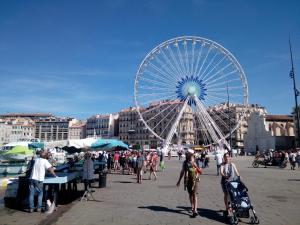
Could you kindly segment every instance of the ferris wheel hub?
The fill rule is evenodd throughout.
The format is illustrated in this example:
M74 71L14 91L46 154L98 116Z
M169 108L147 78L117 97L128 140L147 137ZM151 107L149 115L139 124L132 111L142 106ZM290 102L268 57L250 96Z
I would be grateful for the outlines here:
M182 101L184 101L188 96L195 98L193 97L197 97L201 100L204 100L206 95L206 90L207 90L204 83L203 84L202 80L192 76L187 76L178 81L176 88L177 97ZM190 104L194 103L193 99L191 98L190 102L188 103Z

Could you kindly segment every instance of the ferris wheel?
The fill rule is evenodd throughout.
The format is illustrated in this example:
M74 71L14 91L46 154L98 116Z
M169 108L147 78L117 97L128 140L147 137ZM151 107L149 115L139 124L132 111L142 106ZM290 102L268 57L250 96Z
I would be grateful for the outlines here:
M134 97L136 106L140 119L151 133L163 142L166 148L169 146L175 133L186 132L195 132L199 133L204 144L208 145L213 144L221 144L230 149L230 146L226 140L227 137L237 129L245 113L245 107L248 103L248 86L244 71L239 63L236 59L229 51L219 44L211 40L205 38L193 36L184 36L168 40L162 43L149 52L139 66L135 79L134 88ZM188 125L186 121L193 120L193 125ZM237 113L235 108L230 106L239 106L239 112Z

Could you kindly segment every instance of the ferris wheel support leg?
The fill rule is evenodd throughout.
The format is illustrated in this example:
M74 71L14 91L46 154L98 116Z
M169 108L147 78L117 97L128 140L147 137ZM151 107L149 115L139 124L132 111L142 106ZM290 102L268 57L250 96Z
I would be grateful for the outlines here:
M225 145L228 149L229 150L231 150L231 148L229 144L226 140L224 136L215 122L211 117L207 111L206 110L202 103L200 102L199 98L195 97L194 98L195 102L197 106L204 115L208 120L209 122L213 127L213 128L217 133L220 139L219 142L218 140L218 144L222 144L220 142Z
M188 102L190 98L189 96L188 96L185 101L179 113L176 118L176 119L171 128L165 140L162 151L164 155L166 153L171 142L172 138L173 137L175 133L181 118L187 106Z

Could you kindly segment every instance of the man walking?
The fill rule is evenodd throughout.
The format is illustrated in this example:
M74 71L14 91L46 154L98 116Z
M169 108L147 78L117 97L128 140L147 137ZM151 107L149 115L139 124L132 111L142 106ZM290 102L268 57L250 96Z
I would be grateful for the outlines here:
M139 152L137 157L136 164L137 181L137 183L141 184L142 180L142 175L144 163L145 159L142 153L141 155L141 152Z
M223 159L223 157L221 153L219 152L221 151L217 151L215 157L217 169L217 176L221 175L220 174L220 170Z
M55 176L54 170L53 168L46 158L47 154L43 150L40 154L40 157L35 159L29 181L29 211L30 213L34 211L34 196L37 191L38 195L38 203L36 209L37 212L40 212L42 207L43 191L43 182L45 178L45 174L46 170L48 171Z

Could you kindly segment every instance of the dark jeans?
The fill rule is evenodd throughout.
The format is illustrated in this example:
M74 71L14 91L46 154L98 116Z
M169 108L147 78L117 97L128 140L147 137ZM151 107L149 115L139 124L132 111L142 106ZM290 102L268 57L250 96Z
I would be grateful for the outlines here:
M43 182L41 181L39 181L31 179L29 181L29 207L30 209L34 209L34 198L36 191L38 194L38 203L37 208L40 209L42 208L43 190Z
M217 165L217 175L221 174L220 173L220 171L221 165Z
M93 181L94 180L90 180L84 179L84 183L85 191L89 190L88 189L88 187L91 188L91 184Z

